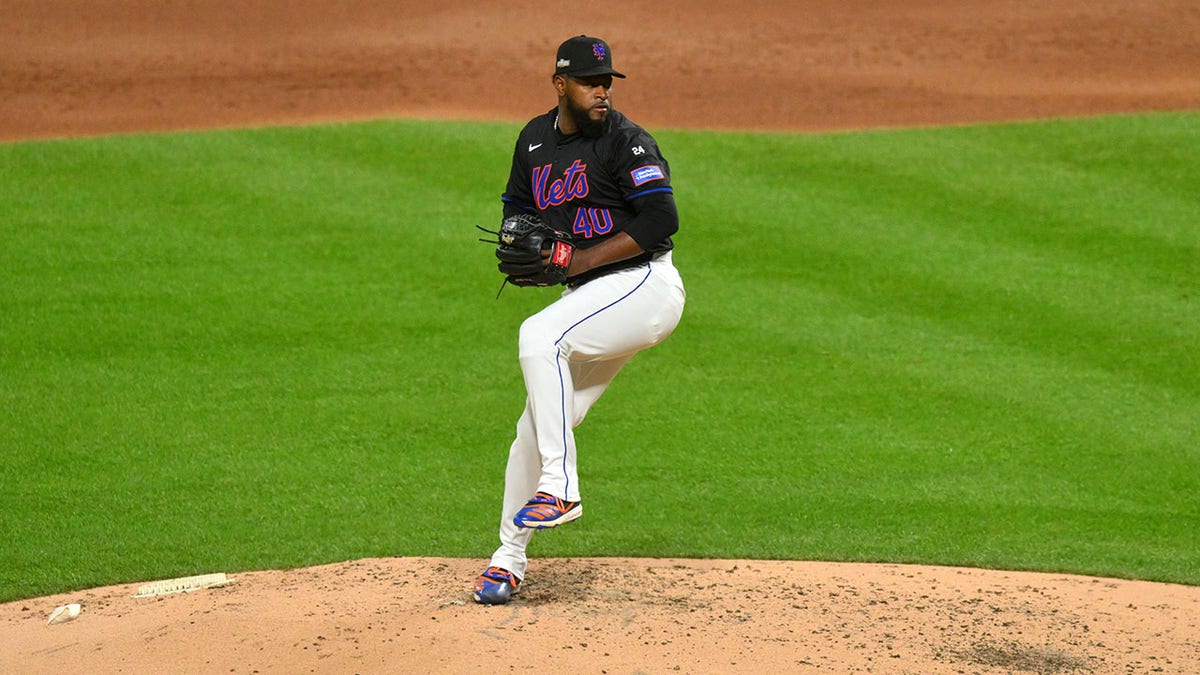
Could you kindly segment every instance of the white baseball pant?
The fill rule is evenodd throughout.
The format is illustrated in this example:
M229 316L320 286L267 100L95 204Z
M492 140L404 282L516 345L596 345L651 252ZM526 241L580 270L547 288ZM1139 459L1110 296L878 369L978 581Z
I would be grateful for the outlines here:
M490 562L524 579L527 563L526 548L535 530L517 527L512 521L516 514L538 490L570 501L581 501L574 431L623 366L638 352L662 342L678 325L685 302L685 289L668 251L645 265L615 272L563 292L560 299L522 322L519 340L519 358L527 393L526 407L518 422L516 437L510 448L499 532L501 543Z

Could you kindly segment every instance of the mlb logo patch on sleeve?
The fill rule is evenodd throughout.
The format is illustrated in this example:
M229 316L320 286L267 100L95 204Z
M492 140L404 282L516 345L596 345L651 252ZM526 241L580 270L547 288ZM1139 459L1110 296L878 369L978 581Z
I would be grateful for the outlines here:
M661 167L654 165L648 165L631 171L631 175L635 186L640 186L650 181L666 178Z

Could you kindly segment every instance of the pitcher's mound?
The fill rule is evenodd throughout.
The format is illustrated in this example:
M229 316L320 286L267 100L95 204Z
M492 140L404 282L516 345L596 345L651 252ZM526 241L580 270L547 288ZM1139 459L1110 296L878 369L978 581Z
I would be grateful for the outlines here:
M417 672L768 673L1190 673L1200 672L1200 587L1062 575L919 566L766 561L645 559L534 559L518 598L506 606L484 607L471 601L471 585L487 561L432 558L365 559L298 570L231 573L225 586L137 599L139 583L0 604L0 671L28 673L94 672L329 673ZM47 625L49 612L68 602L83 606L78 619Z

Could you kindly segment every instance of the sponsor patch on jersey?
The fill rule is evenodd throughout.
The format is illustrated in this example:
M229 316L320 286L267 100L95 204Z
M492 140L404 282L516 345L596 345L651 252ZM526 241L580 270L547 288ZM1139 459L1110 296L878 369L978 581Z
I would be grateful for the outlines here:
M654 165L648 165L636 169L630 172L635 186L640 186L651 181L665 178L665 175L661 167Z

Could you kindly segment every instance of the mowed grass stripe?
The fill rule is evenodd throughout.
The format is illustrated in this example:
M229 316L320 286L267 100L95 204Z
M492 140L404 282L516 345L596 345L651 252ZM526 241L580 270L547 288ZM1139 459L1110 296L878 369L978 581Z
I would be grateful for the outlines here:
M1197 274L1200 248L1197 159L1187 151L1200 115L1167 114L960 128L807 135L658 131L672 166L683 223L677 257L690 293L684 323L669 341L634 360L578 432L589 516L562 533L535 538L532 555L663 555L919 562L1090 573L1197 583L1200 506ZM514 340L520 321L556 292L510 289L496 300L499 275L472 225L495 223L516 125L411 121L0 145L0 313L0 402L4 411L0 538L0 599L93 585L215 571L291 566L377 555L487 556L494 546L506 448L523 401Z

